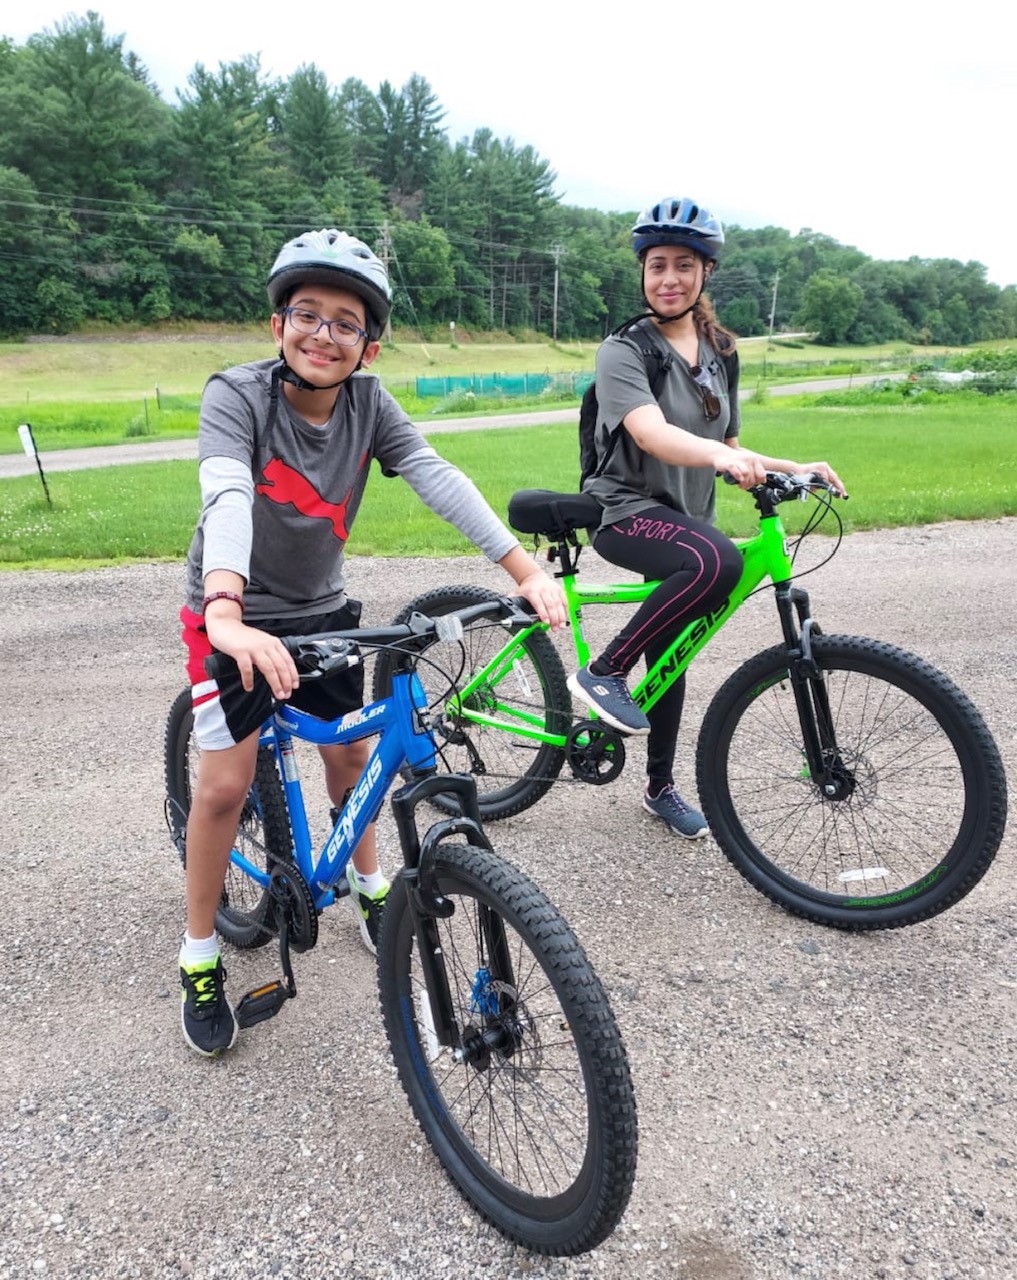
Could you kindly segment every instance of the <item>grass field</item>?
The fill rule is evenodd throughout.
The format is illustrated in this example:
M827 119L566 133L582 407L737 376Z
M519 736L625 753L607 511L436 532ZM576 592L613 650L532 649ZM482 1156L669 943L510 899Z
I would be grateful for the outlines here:
M743 406L745 441L760 451L805 462L824 458L836 465L852 496L840 510L847 530L1017 515L1017 404L1012 396L988 397L962 391L925 402L883 401L873 393L840 393L821 405L816 397L789 397L776 404ZM46 504L37 476L0 481L0 567L75 568L140 560L180 559L186 552L198 510L196 467L189 461L56 473L48 477L53 506ZM434 436L435 446L473 478L497 512L504 515L511 492L528 486L572 490L578 481L576 426L569 424L459 433ZM472 549L457 532L426 510L405 483L384 479L374 467L349 548L355 554L385 556L437 556L469 553ZM743 493L720 486L718 523L733 536L748 535L755 527L755 510ZM782 509L788 528L798 527L808 508L790 504Z
M209 374L240 363L272 356L275 352L267 329L252 328L169 335L139 334L129 338L104 337L0 344L0 409L27 416L49 403L112 401L135 401L139 412L146 398L154 406L157 394L198 396ZM582 372L594 367L596 343L515 342L507 335L497 335L501 340L448 345L426 344L398 332L394 344L382 350L373 368L392 389L411 386L418 376ZM900 343L861 348L829 348L809 344L789 346L758 339L741 340L742 360L753 377L762 372L765 357L767 377L779 377L782 369L869 364L878 361L904 368L908 360L945 354L947 348L912 348Z
M21 452L16 426L30 421L40 451L121 443L132 440L185 438L196 434L200 391L211 373L238 363L273 355L271 344L247 330L229 334L181 335L173 339L46 342L0 345L0 454ZM374 367L410 417L415 421L577 405L578 395L568 381L531 397L421 398L416 395L416 378L523 373L577 374L592 371L595 348L513 342L507 340L445 348L398 342L383 351ZM772 383L848 374L882 374L934 354L897 344L880 347L835 349L751 339L742 342L742 386L755 389Z

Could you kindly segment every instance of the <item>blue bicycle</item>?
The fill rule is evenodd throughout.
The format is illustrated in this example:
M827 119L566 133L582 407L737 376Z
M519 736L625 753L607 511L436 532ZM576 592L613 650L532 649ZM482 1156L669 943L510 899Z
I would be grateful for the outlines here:
M378 948L379 989L385 1028L402 1085L422 1130L454 1183L483 1216L504 1234L538 1252L569 1256L594 1248L615 1228L628 1202L634 1178L637 1148L636 1108L626 1052L607 997L581 946L559 912L529 878L494 852L482 826L473 778L437 772L435 735L416 664L433 664L434 640L453 641L477 617L499 618L508 630L535 621L521 601L495 598L438 618L414 614L403 625L294 638L286 642L303 680L327 677L382 650L393 672L387 696L331 723L281 704L262 726L254 784L242 815L216 925L223 939L240 948L254 948L278 939L282 975L244 995L236 1010L242 1028L274 1016L297 994L291 957L316 945L319 914L348 889L343 871L354 849L378 814L392 783L405 779L391 798L404 864L389 893ZM345 743L378 737L362 775L334 819L334 828L314 855L293 742ZM197 757L190 693L185 689L173 704L166 730L166 819L181 858ZM417 832L417 805L454 790L460 812ZM213 654L210 673L218 676L233 660Z

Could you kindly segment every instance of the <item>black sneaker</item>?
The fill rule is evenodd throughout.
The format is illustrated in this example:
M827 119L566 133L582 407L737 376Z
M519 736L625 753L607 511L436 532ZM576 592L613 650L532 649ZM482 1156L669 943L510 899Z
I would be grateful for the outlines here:
M684 801L672 785L664 788L655 799L650 797L648 793L644 793L643 806L646 811L661 818L674 833L690 840L702 838L708 834L708 826L703 815Z
M372 897L360 888L356 873L351 863L347 866L346 875L349 885L349 898L357 917L364 946L373 955L377 955L377 945L380 932L382 916L390 887L387 881Z
M234 1045L239 1028L233 1009L226 997L224 988L226 973L218 955L215 960L180 968L182 989L181 1021L184 1037L190 1047L203 1056L217 1057Z
M646 716L632 698L623 676L595 676L587 666L567 678L568 687L573 694L595 710L604 721L621 732L631 735L647 735L650 730L650 724Z

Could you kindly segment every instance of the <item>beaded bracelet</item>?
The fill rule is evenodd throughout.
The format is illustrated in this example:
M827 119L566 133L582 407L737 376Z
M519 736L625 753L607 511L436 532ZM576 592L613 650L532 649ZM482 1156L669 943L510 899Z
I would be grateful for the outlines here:
M210 604L215 601L221 599L226 599L239 605L243 613L244 609L244 602L242 597L238 594L231 591L222 590L210 593L204 597L202 607L202 614L204 614Z

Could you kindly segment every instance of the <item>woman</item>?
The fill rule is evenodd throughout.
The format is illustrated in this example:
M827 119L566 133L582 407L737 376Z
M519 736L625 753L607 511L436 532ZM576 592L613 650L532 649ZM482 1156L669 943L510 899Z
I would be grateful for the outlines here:
M763 481L766 470L819 474L843 492L840 481L828 464L767 457L741 447L735 338L719 324L704 291L725 239L720 221L689 198L666 198L645 211L632 229L632 244L642 269L642 290L649 314L607 338L598 351L596 373L598 470L583 485L602 504L603 516L592 543L604 559L661 583L597 659L569 679L570 690L615 728L630 734L648 734L646 810L664 821L669 830L691 840L707 834L705 818L675 790L673 767L684 696L684 677L645 715L629 695L626 678L641 656L652 666L684 625L724 602L739 579L743 562L734 543L714 527L716 475L722 471L745 490ZM644 357L627 335L636 326L658 343L667 368L657 398L651 389Z

